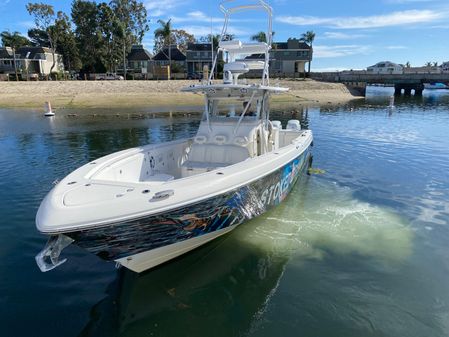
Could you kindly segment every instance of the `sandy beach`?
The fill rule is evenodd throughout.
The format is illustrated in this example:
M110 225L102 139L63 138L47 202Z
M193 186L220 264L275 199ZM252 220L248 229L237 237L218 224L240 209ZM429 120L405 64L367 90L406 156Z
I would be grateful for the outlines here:
M45 101L50 101L53 107L58 108L126 108L177 106L197 106L203 103L203 95L179 92L181 88L199 82L195 81L179 80L177 81L51 81L29 82L0 82L0 108L43 108ZM290 103L297 105L319 105L340 104L358 98L352 95L343 84L318 82L311 80L280 80L272 79L270 84L289 87L290 91L285 94L273 96L272 100L274 104Z

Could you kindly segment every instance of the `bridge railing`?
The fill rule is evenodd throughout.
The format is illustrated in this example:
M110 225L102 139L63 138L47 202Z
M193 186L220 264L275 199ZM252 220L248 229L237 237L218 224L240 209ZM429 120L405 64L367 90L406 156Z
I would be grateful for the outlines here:
M445 83L449 83L449 72L439 73L417 73L395 74L371 74L360 71L355 71L351 72L333 72L311 73L311 78L321 81L332 82L357 82L374 83L385 84L408 83L412 84L417 83L433 83L438 82Z

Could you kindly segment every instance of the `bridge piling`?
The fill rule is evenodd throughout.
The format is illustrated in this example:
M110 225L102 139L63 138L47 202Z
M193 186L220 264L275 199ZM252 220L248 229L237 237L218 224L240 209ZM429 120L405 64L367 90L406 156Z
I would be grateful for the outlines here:
M415 96L421 96L424 89L423 83L449 83L449 72L435 73L413 73L391 74L379 74L369 73L366 71L344 71L340 72L332 72L312 73L311 78L319 81L344 83L350 92L356 95L365 96L366 90L366 86L372 84L394 85L395 89L394 96L400 96L404 89L404 94L411 95L413 90Z
M422 96L423 91L425 86L421 83L412 84L406 83L397 83L399 84L395 84L395 90L394 94L395 96L399 96L402 94L402 90L404 92L404 96L411 96L412 90L414 91L414 95L417 96Z

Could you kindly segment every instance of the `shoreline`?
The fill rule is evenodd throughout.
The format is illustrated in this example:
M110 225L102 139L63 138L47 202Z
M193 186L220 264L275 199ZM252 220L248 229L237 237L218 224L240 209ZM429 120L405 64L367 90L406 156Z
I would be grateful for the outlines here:
M45 101L50 101L54 109L112 108L141 108L150 110L185 106L198 108L203 105L204 99L201 94L186 93L180 92L180 88L199 83L198 81L178 80L170 81L55 81L23 82L0 82L0 108L19 108L44 109ZM343 84L335 83L318 82L313 80L280 80L272 79L270 83L291 88L288 93L272 96L272 104L276 106L286 104L290 105L307 106L337 105L362 98L352 95Z

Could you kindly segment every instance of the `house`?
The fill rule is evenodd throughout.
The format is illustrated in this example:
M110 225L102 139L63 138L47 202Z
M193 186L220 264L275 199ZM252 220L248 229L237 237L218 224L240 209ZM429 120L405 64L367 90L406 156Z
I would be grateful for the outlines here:
M14 73L14 57L12 48L8 47L4 47L0 48L0 74L5 74Z
M186 66L186 56L177 46L173 45L170 48L170 53L169 52L169 48L165 47L161 50L153 57L154 67L154 76L158 78L166 78L167 76L165 72L161 70L166 68L170 63L171 58L171 77L180 77L173 74L182 74L182 78L184 78ZM169 55L171 56L169 60Z
M15 59L12 49L8 47L0 48L0 72L7 73L14 73L16 68L18 73L23 77L26 77L34 74L44 76L49 75L53 62L53 58L52 49L44 47L27 46L18 48L15 52ZM57 72L64 71L64 67L62 57L60 54L55 53L55 67L53 68L53 72Z
M313 51L311 47L305 43L295 38L291 39L291 38L284 42L279 42L273 43L273 47L270 51L269 71L271 76L296 77L305 74L305 64L312 60ZM264 60L264 54L254 54L246 57L245 59L250 60ZM260 76L261 71L257 71L251 70L248 77Z
M305 72L305 64L312 60L313 50L309 45L295 38L290 38L285 42L277 42L273 43L273 47L270 53L270 74L276 75L277 74L281 74L284 76L295 76L295 74L300 74Z
M388 61L377 62L374 66L367 67L367 73L370 74L402 74L404 71L404 66Z
M16 59L18 68L21 68L23 73L45 75L49 75L53 62L53 56L51 48L41 47L20 47L16 52ZM64 67L62 57L60 54L54 53L55 61L55 66L52 71L57 72L64 71Z
M199 79L203 77L203 70L206 65L210 71L212 68L213 57L215 57L215 53L212 52L211 45L210 43L189 43L186 54L187 74L187 78L192 79Z
M133 78L145 79L152 78L153 72L153 67L152 54L148 51L141 45L133 45L131 50L127 57L127 72L132 74Z

